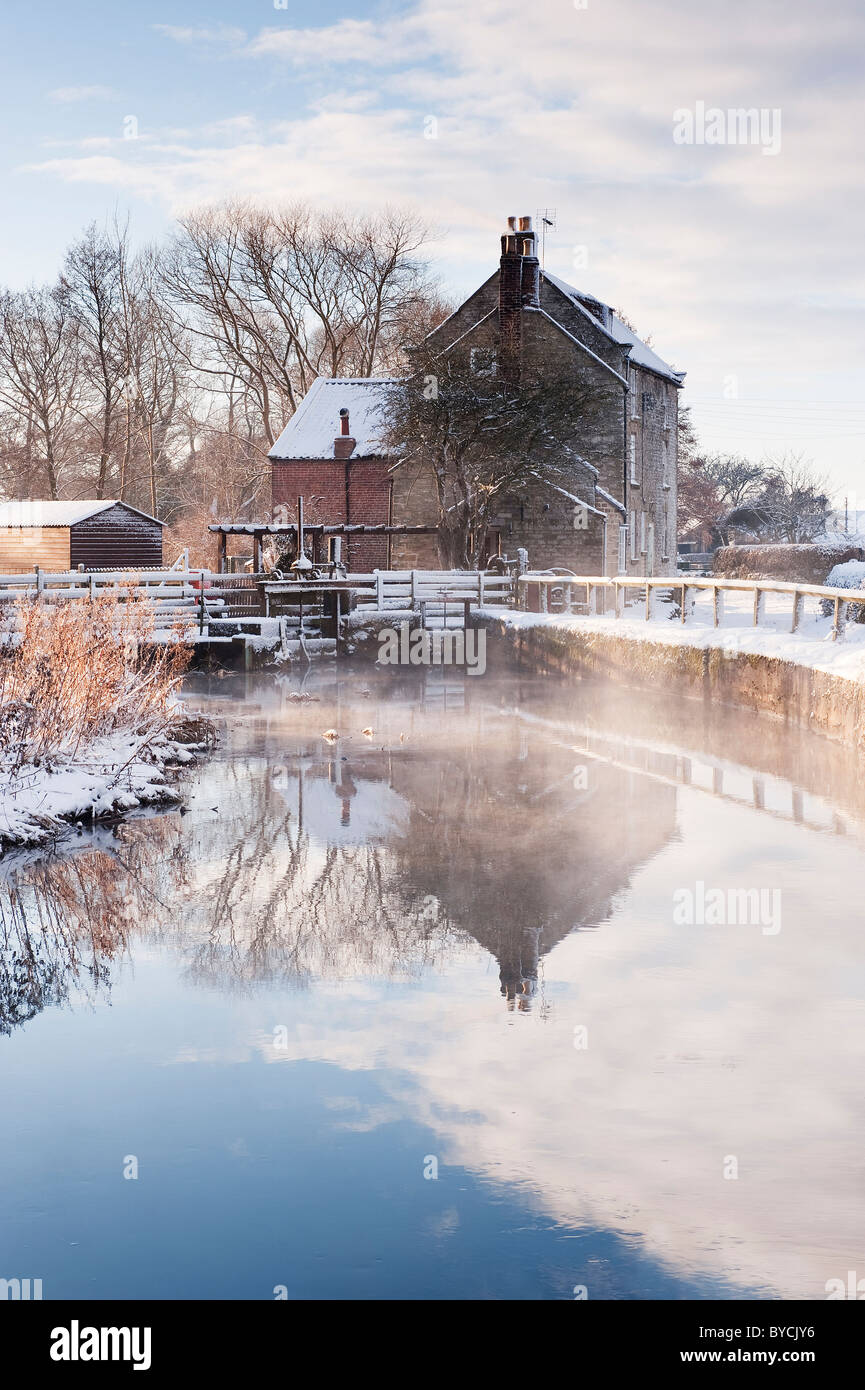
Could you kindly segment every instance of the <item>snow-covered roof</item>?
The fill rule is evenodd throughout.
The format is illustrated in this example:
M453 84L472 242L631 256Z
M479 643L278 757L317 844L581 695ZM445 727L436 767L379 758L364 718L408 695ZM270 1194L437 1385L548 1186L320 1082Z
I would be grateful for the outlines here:
M349 412L349 433L357 442L351 457L355 459L386 454L379 437L383 426L382 410L388 391L396 382L397 378L332 378L320 377L315 380L268 455L272 460L303 459L334 459L334 440L340 433L340 409L347 408Z
M601 324L581 300L581 292L558 277L545 270L543 278L553 285L599 328L617 343L630 348L629 358L633 363L663 376L677 384L683 381L685 373L676 371L624 324L608 306L602 306L606 311L607 325ZM591 298L583 294L582 298Z
M115 506L120 505L150 520L158 520L117 499L58 501L35 499L10 501L0 504L0 527L11 528L65 528L86 520Z

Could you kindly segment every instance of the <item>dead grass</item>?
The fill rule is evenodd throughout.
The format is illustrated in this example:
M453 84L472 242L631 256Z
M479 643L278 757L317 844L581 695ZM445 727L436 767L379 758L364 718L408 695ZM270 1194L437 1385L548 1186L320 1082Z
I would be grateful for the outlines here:
M150 645L154 619L146 601L103 595L92 600L51 605L25 598L15 608L0 639L0 767L7 777L15 777L23 767L38 767L58 757L72 760L96 741L123 731L134 735L141 749L170 727L177 714L172 696L188 665L190 650L181 644Z

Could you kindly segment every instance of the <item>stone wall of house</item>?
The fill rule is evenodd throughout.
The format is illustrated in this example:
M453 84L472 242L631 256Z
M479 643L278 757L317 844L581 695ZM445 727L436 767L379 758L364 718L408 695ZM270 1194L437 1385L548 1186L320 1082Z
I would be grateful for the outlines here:
M677 467L677 389L670 382L650 371L632 368L629 374L626 437L627 476L628 480L626 501L629 528L628 571L639 574L652 573L660 575L676 572ZM633 525L634 543L630 542L630 530Z
M430 341L439 352L459 339L474 325L492 311L498 309L498 270L484 283L447 319L430 333ZM497 323L494 318L495 332L497 336Z
M439 513L436 483L432 471L415 464L403 464L392 471L392 516L394 525L437 525ZM422 569L436 569L441 568L436 535L416 535L412 536L393 536L391 544L391 565L397 570Z
M584 513L573 502L539 480L536 485L526 489L518 496L504 498L498 515L502 552L514 560L520 547L526 550L530 569L567 568L578 574L603 574L604 552L604 522L592 512ZM583 483L578 495L590 505L594 505L593 496Z

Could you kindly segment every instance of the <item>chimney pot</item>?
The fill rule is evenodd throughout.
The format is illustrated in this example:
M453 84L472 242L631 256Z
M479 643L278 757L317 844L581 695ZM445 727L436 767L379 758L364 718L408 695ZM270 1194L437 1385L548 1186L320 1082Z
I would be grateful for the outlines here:
M356 445L356 440L349 434L349 412L347 408L341 408L339 412L340 422L340 434L334 439L334 458L342 460L346 460L350 458Z

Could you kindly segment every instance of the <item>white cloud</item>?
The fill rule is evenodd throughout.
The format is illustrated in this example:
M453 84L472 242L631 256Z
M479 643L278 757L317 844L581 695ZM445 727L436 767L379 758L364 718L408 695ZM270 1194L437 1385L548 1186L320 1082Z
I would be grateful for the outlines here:
M56 103L64 104L117 99L118 94L113 88L102 85L82 85L57 88L48 93L49 99Z
M163 24L157 24L152 26L155 31L176 42L190 44L223 44L235 46L244 42L246 35L244 30L223 24L207 27L188 27Z
M865 40L865 15L849 0L818 14L808 0L729 1L723 15L676 0L574 8L564 0L537 0L529 14L522 0L418 0L410 9L381 21L346 19L318 28L264 28L251 39L241 29L159 27L176 41L228 46L233 60L265 65L295 82L290 103L274 98L273 112L292 112L288 121L235 116L230 82L224 81L224 120L185 134L119 145L112 159L56 158L40 167L52 176L160 198L170 210L231 195L373 205L386 201L421 203L448 232L441 267L455 290L467 290L495 263L497 233L506 214L556 207L558 226L547 242L548 267L627 309L644 332L653 331L660 351L688 371L689 392L721 406L724 377L737 374L740 395L794 400L832 396L834 379L858 360L862 312L816 310L813 305L856 304L862 283L858 228L865 206L858 170L860 110L854 55ZM755 147L675 145L672 112L696 104L782 109L782 152L770 160ZM819 460L852 472L861 456L861 439L817 440ZM753 448L783 446L785 426L777 420ZM588 270L573 271L575 245L588 247ZM435 116L437 139L424 139L424 117ZM838 397L851 397L849 380Z
M357 66L392 66L410 60L423 60L436 50L431 42L428 22L423 15L407 15L398 19L378 23L367 20L344 19L327 27L298 29L265 29L247 45L246 52L250 57L269 57L285 60L297 66L340 64L351 64Z

